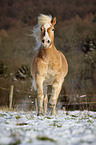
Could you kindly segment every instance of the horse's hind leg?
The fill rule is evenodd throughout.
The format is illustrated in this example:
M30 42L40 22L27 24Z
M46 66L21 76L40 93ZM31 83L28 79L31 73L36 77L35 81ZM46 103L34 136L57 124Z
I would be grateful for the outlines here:
M47 114L47 106L48 102L47 91L47 86L48 85L44 84L44 113Z
M47 114L47 110L48 98L46 93L46 96L44 98L44 110L45 114Z

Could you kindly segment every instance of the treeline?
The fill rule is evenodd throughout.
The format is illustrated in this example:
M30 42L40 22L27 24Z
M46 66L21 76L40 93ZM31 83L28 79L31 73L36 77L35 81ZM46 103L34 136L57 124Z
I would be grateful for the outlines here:
M78 15L83 18L84 17L89 13L95 14L96 12L96 1L94 0L74 0L46 0L48 1L42 0L37 0L39 1L31 0L3 0L1 1L0 2L0 29L7 29L16 25L17 22L20 21L22 23L30 25L34 25L34 22L35 24L37 19L38 14L42 13L47 14L52 14L52 15L57 17L58 22L70 19L76 15Z

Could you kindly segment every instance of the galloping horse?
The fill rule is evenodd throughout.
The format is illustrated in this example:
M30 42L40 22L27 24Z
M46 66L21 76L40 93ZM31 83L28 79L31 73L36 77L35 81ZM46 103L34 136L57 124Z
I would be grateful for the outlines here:
M52 114L55 115L56 115L56 106L59 94L61 90L64 79L67 74L68 70L68 66L67 61L64 55L59 51L58 51L54 45L54 26L56 23L56 17L53 18L53 20L51 15L48 15L40 14L38 18L38 23L33 29L33 33L32 35L36 38L37 46L35 50L36 50L36 54L33 59L32 61L31 68L31 72L32 76L34 79L35 84L33 83L34 87L36 83L37 90L38 106L38 114L41 115L43 114L43 102L44 100L45 114L47 111L47 105L48 101L47 96L47 85L52 85L52 94L49 101L50 107L52 107Z

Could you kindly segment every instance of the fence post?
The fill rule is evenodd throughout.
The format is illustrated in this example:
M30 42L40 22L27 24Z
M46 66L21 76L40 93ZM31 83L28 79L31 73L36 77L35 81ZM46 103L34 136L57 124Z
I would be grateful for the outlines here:
M12 106L13 96L14 86L12 84L10 88L9 101L9 107L11 110Z

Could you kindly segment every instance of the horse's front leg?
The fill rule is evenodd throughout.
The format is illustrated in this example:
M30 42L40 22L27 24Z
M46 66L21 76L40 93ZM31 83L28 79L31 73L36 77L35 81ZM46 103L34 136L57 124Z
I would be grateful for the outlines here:
M57 89L59 85L60 84L56 81L55 80L52 86L52 95L49 101L50 105L51 108L52 106L52 115L56 115L56 103L57 93Z
M50 103L50 107L54 108L53 109L52 111L52 115L56 115L56 106L59 94L61 90L64 79L62 79L58 82L59 81L54 81L53 85L52 86L52 95L49 102Z
M38 115L43 115L43 101L44 97L43 92L43 82L44 78L41 76L37 75L36 79L37 91L38 107Z

